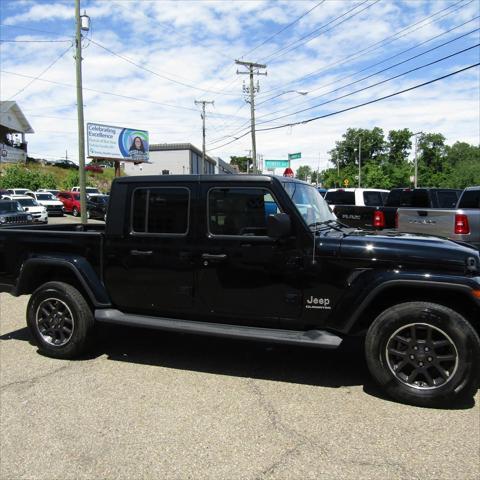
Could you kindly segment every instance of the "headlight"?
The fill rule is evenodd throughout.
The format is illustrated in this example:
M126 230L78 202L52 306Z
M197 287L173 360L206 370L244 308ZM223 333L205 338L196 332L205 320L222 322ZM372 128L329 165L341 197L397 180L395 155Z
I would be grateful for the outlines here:
M6 218L4 217L0 217L0 223L6 223Z
M27 215L27 219L28 221L32 221L33 219L32 215Z

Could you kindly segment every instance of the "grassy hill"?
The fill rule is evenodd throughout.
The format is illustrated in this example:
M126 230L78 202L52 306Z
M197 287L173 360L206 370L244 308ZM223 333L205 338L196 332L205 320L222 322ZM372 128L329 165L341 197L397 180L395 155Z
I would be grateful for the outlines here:
M79 184L78 171L70 169L65 169L50 165L45 165L38 162L29 162L25 164L4 164L0 166L0 188L28 188L32 190L43 188L69 189ZM114 177L114 168L107 168L101 173L86 172L87 180L87 185L97 187L101 192L106 192L110 190L111 183Z

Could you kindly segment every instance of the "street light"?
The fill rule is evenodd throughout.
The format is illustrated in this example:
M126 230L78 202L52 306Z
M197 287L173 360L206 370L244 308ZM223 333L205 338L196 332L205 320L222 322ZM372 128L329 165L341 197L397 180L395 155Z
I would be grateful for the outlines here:
M261 102L257 103L257 106L262 104L266 102L284 95L290 93L296 93L302 96L306 96L310 92L306 91L289 90L280 93Z
M421 131L412 134L410 135L415 137L415 141L414 160L414 188L417 188L418 170L417 152L418 136L419 135L424 133Z

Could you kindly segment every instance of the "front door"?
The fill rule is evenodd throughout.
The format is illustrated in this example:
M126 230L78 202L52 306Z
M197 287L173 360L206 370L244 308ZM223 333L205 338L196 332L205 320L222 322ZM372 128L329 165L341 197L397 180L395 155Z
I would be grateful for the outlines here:
M268 215L283 211L282 207L268 188L236 186L219 187L214 184L202 184L203 191L200 198L206 199L205 207L207 220L204 235L200 250L200 261L198 277L199 305L208 315L221 321L229 321L265 325L279 324L281 319L295 319L301 314L301 254L298 250L295 237L281 240L275 240L267 236L266 221Z
M193 309L194 264L192 252L194 247L194 232L190 225L192 196L194 192L191 187L169 185L160 187L147 186L143 187L137 185L130 186L131 204L127 209L125 221L125 235L121 238L107 237L105 241L105 267L104 274L106 287L116 308L126 312L156 315L181 315Z

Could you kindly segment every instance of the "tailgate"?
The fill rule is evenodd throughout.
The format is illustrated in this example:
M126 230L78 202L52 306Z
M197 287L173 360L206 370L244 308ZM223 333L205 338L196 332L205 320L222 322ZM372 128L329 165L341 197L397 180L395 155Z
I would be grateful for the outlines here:
M447 237L451 237L454 231L454 226L455 210L447 209L426 209L404 208L397 209L398 219L398 230L401 232L427 234Z
M336 205L334 209L335 214L341 222L351 227L365 229L373 229L373 215L377 208L377 207L362 206Z

